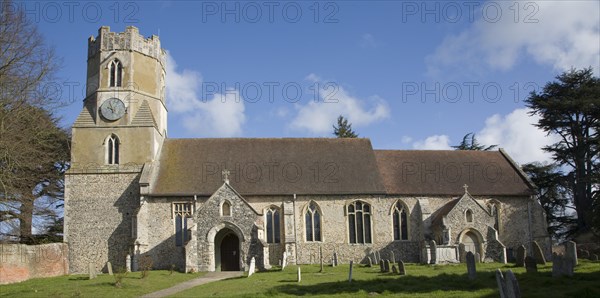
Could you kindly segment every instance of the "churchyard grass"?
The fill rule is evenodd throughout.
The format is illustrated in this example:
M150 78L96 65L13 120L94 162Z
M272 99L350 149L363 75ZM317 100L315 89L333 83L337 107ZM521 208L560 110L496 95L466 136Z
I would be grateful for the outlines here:
M115 277L107 274L100 274L95 278L90 280L88 275L74 275L46 278L32 279L24 282L6 285L0 285L0 297L135 297L152 292L167 288L188 280L202 276L204 273L185 274L185 273L174 272L170 274L169 270L158 270L156 271L150 271L146 278L141 279L141 272L130 272L123 278L121 288L115 287Z
M367 267L356 263L353 269L353 281L348 283L349 264L341 264L336 267L326 266L324 273L319 273L320 265L302 265L302 281L298 284L296 266L290 264L283 272L276 269L265 272L258 272L249 278L241 277L207 284L178 293L172 297L206 297L241 296L248 297L313 295L320 296L328 296L332 295L344 297L384 295L419 297L500 297L494 271L499 268L504 272L509 269L515 273L523 297L600 297L600 262L580 260L573 277L552 278L552 263L538 267L538 274L527 274L524 267L516 267L512 264L484 263L477 263L477 276L475 280L468 280L466 264L446 265L428 265L406 264L407 275L403 276L391 273L380 273L379 266Z
M406 264L406 276L390 273L380 273L378 265L369 268L360 264L354 264L352 283L348 283L348 264L341 264L336 267L324 266L324 273L319 273L320 265L302 265L302 281L297 283L297 266L289 264L283 272L276 268L266 272L258 272L249 278L241 277L210 283L178 293L173 297L240 296L249 297L313 295L322 296L334 295L339 297L370 296L374 294L419 297L499 297L494 271L499 268L504 272L510 268L515 274L520 285L522 297L600 297L600 263L580 259L573 277L552 278L552 262L538 268L538 274L527 274L524 267L515 267L511 264L485 263L477 263L477 276L475 280L468 280L466 264L446 265L428 265ZM170 287L178 283L200 276L204 273L187 274L175 272L171 275L168 270L150 272L148 278L142 279L140 272L129 273L124 279L122 289L114 286L114 277L104 273L89 281L87 275L75 275L31 280L20 283L0 286L0 297L133 297Z

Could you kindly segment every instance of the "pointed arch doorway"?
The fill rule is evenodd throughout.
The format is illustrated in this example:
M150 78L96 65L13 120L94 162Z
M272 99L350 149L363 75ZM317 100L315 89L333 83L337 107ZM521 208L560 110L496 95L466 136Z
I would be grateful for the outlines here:
M218 232L215 238L215 257L216 271L240 271L240 242L239 238L232 230L225 228Z

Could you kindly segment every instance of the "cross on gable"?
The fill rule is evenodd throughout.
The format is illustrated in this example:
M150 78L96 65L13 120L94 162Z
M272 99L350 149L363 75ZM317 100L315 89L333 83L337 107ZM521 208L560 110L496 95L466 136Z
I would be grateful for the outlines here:
M228 178L230 174L230 171L226 169L222 171L222 173L223 181L228 184L229 184L229 178Z
M464 184L463 187L465 191L465 193L468 193L468 185L466 184Z

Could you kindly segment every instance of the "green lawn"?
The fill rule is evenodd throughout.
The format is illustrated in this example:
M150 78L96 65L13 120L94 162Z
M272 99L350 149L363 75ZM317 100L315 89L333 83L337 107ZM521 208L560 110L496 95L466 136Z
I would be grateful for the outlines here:
M167 288L190 279L201 276L204 273L186 274L182 273L165 271L151 271L147 277L142 280L140 272L134 272L127 274L122 281L122 287L118 288L114 286L115 282L115 277L107 274L98 275L95 279L89 280L87 275L75 275L46 278L33 279L19 283L7 285L0 285L0 297L136 297L148 293Z
M520 285L523 297L600 297L600 263L582 260L576 268L574 277L551 278L551 264L538 267L539 274L527 274L524 268L515 268L511 265L496 264L477 264L477 278L471 282L466 276L466 264L432 266L409 264L406 267L408 275L403 276L379 273L379 267L368 268L363 266L354 267L354 280L348 284L348 264L336 267L325 267L325 273L319 273L319 266L313 265L302 266L302 281L297 283L297 266L288 266L283 272L275 270L257 273L249 278L243 277L216 282L204 285L179 293L173 297L240 296L252 297L266 296L316 295L321 296L335 295L340 296L355 296L390 295L426 297L499 297L495 276L495 270L500 267L503 272L511 268L515 273Z
M538 274L526 274L524 268L515 268L511 265L493 264L477 264L477 279L473 281L467 280L465 264L432 266L411 264L406 265L408 275L403 276L379 273L379 267L368 268L361 265L354 267L354 281L348 284L348 265L342 265L334 268L326 266L324 273L319 273L319 265L302 265L302 281L297 283L296 266L289 266L283 272L275 269L267 272L259 272L248 278L242 277L206 284L177 294L176 297L237 296L254 297L258 296L335 295L345 297L354 296L391 295L425 297L499 297L497 289L494 270L500 267L503 272L511 268L516 275L524 297L578 297L600 297L600 262L581 260L573 277L551 278L551 264L540 266ZM85 275L77 275L40 279L35 279L20 283L0 286L0 297L133 297L159 290L202 275L202 273L187 274L165 271L152 271L146 279L140 279L141 272L130 273L124 278L122 289L114 286L115 278L106 274L100 275L95 279L89 281Z

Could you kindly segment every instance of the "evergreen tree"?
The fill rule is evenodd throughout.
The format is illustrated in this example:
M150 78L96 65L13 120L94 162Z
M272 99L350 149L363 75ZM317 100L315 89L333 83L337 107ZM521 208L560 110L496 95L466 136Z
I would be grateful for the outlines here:
M491 145L486 147L486 146L478 143L477 141L474 133L469 133L464 136L462 141L459 145L453 146L451 147L456 149L457 150L469 150L484 151L488 151L493 149L497 147L497 145Z
M348 123L348 120L346 119L341 115L337 118L337 128L334 124L333 126L334 130L333 134L339 138L357 138L358 134L355 133L352 128L352 124Z
M559 141L542 149L553 154L553 159L560 165L568 168L567 177L577 215L577 227L582 232L593 230L599 232L600 228L592 223L598 222L599 212L598 194L600 185L599 153L600 147L600 79L593 76L592 68L580 70L571 70L563 73L556 77L557 81L548 82L539 93L532 92L526 101L527 105L531 110L530 114L541 117L536 125L547 133L559 136Z

